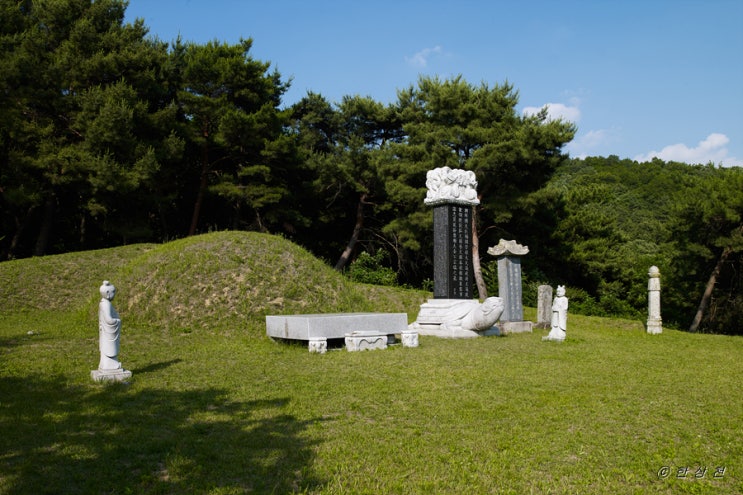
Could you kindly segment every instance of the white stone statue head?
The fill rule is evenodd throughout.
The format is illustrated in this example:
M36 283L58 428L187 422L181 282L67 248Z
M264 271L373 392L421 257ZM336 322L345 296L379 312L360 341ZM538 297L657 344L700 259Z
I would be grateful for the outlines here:
M102 297L108 300L113 300L114 296L115 298L116 288L108 280L104 280L99 290Z
M562 297L565 296L565 286L563 285L558 285L556 292L556 293L558 297Z

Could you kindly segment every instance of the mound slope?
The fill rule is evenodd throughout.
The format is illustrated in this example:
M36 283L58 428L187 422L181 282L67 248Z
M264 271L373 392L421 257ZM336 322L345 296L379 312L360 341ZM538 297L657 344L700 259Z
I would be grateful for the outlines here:
M281 237L251 232L234 231L205 234L158 245L148 244L19 260L0 263L0 312L45 310L86 312L92 319L97 311L98 287L105 278L118 287L115 306L130 324L163 329L190 330L201 328L240 328L261 326L266 314L321 313L359 311L405 311L413 315L426 296L424 292L354 284L303 248Z
M130 287L120 303L129 315L160 325L179 327L226 325L246 323L250 320L262 319L269 313L303 313L344 311L351 307L367 310L364 297L350 282L302 248L280 237L250 232L222 232L192 237L169 243L148 251L135 259L123 270L120 285Z

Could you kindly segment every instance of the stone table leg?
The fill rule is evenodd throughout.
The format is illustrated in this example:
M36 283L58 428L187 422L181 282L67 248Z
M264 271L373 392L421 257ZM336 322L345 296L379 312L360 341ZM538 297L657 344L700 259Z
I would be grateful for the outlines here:
M310 353L318 353L322 354L326 353L327 349L327 338L321 337L313 337L315 338L310 338L309 342L308 347Z

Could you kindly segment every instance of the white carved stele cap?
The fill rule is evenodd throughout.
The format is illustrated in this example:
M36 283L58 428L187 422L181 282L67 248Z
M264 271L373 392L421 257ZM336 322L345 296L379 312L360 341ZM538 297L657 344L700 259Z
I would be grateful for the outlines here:
M659 278L660 276L659 268L656 266L651 266L648 273L649 277L654 278Z
M524 246L519 244L514 240L507 241L503 239L500 239L499 244L495 246L488 248L487 253L495 256L499 256L518 255L516 256L526 255L529 251L528 246Z
M424 203L431 206L434 205L452 203L466 205L478 205L480 202L477 196L477 181L474 172L461 169L452 169L449 167L440 167L427 172L426 180L427 194Z

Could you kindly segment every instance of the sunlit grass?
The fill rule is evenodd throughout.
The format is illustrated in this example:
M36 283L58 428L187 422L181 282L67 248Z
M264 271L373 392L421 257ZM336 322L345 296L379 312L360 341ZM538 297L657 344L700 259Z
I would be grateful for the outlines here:
M742 369L743 339L669 331L657 336L646 335L640 322L568 315L568 340L561 344L540 341L545 332L457 341L421 336L419 348L390 347L385 351L308 353L306 347L268 340L261 314L236 319L216 318L213 326L189 325L188 319L166 328L138 309L123 297L114 301L124 320L121 360L135 374L129 386L92 383L89 373L98 363L96 314L81 306L63 310L2 310L0 320L0 493L413 493L741 493L743 398L739 384ZM375 294L381 311L413 311L411 302L426 295L394 290L395 296L380 296L380 288L356 287L360 294ZM138 291L135 278L124 279L121 297ZM333 302L333 311L355 309ZM676 478L680 468L689 468L685 479ZM714 478L717 469L725 467L724 475ZM331 270L318 276L334 278ZM705 477L694 478L705 467ZM319 282L311 290L322 292Z

